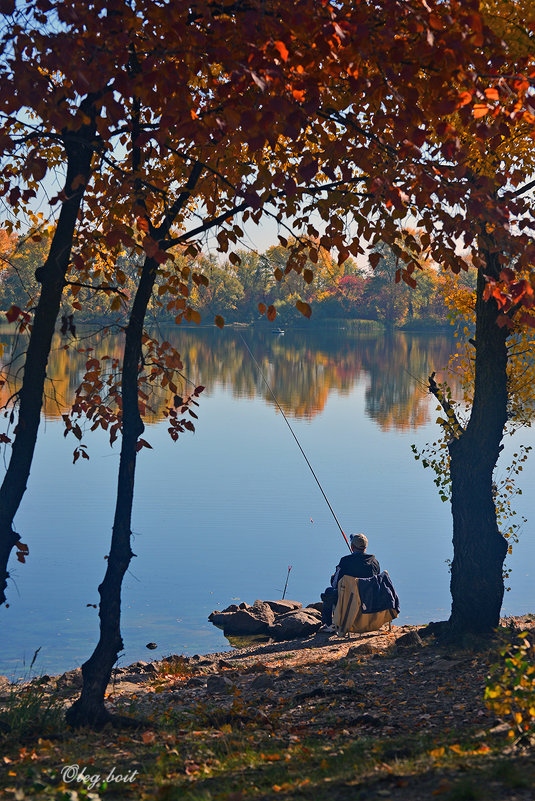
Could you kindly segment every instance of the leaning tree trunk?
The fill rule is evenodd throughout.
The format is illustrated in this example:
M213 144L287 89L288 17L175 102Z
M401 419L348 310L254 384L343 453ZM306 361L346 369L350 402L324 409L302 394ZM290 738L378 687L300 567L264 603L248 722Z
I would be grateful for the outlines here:
M132 307L129 321L126 329L121 388L122 398L122 438L117 495L111 545L105 576L98 589L100 596L100 635L98 643L91 657L82 665L83 685L81 695L66 713L67 722L73 726L87 725L98 728L112 719L105 707L104 698L113 667L123 646L123 642L120 629L122 580L133 555L131 548L131 522L137 449L137 442L144 429L138 406L138 379L142 350L142 338L145 315L156 277L158 264L153 258L146 258Z
M453 539L454 553L451 577L452 608L449 623L449 635L457 639L473 633L488 634L498 625L504 591L503 565L507 551L507 543L498 528L493 489L493 474L501 448L501 442L507 418L507 341L508 329L497 325L498 307L493 299L486 301L482 298L485 282L481 269L478 274L476 306L475 365L474 398L469 422L461 436L449 444L452 489ZM500 270L496 254L486 250L486 274L497 278Z
M66 198L63 202L48 256L44 265L36 270L36 278L41 284L41 290L32 325L26 356L22 384L18 394L19 402L18 417L9 465L0 489L0 604L5 602L8 574L8 563L11 552L20 540L20 535L13 530L13 521L27 486L39 427L48 358L70 259L75 229L81 202L89 176L94 145L95 125L94 121L76 131L63 133L67 157L67 171L64 191ZM95 117L90 106L85 111ZM80 183L80 174L85 179ZM72 189L75 180L77 189Z

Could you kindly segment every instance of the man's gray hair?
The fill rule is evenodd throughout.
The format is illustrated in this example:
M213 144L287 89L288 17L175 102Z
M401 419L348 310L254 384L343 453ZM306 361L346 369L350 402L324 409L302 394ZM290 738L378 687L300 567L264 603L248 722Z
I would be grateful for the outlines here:
M357 533L350 536L351 545L353 549L364 551L368 545L368 540L366 536L362 533Z

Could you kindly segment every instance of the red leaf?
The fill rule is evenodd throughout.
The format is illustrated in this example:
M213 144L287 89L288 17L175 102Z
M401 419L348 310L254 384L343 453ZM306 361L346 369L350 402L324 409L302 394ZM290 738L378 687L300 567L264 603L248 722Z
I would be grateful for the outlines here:
M216 315L215 318L215 324L218 328L222 329L224 326L224 319L221 315Z
M274 306L270 305L267 310L267 317L270 322L274 321L276 317L276 310Z
M372 252L369 257L369 262L373 269L375 269L376 268L381 258L381 254L376 252Z
M258 305L258 309L261 315L264 315L266 311L266 306L264 303L260 302Z
M21 310L17 305L12 305L6 313L6 317L9 323L13 322L17 319L21 312Z
M312 313L311 306L307 303L299 300L295 303L296 307L305 317L310 318Z
M137 441L136 450L138 452L144 447L151 449L152 449L152 446L145 440L141 438Z

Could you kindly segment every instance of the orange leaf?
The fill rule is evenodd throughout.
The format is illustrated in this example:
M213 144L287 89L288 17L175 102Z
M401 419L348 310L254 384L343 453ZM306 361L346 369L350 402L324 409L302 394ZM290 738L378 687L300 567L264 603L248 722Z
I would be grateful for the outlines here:
M493 87L485 90L485 96L490 100L499 100L499 93L497 89Z
M270 305L267 309L267 317L270 322L272 322L276 317L276 310L274 306Z
M280 41L275 41L274 44L275 47L278 51L282 59L282 60L286 62L288 58L289 52L284 42Z
M475 119L480 118L486 115L489 111L489 107L485 104L474 104L473 109L473 115Z
M264 315L266 311L266 306L264 303L260 302L258 305L258 309L261 315Z
M216 315L215 318L215 324L218 328L222 329L224 326L224 319L221 315Z
M148 744L153 743L156 741L156 736L155 732L151 731L147 731L142 734L142 740L144 744Z
M471 93L467 91L465 91L460 93L458 98L459 102L458 105L461 107L468 104L472 101L472 97L473 97Z

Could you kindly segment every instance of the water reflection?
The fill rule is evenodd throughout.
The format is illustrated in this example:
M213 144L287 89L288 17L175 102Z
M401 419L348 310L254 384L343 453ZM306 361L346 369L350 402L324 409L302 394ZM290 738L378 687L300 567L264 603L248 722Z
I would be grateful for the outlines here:
M215 330L210 328L172 328L159 332L160 339L168 339L181 355L184 366L184 375L196 384L204 384L209 392L220 385L237 397L253 398L261 397L272 406L274 401L245 345L245 340L285 413L295 418L311 419L322 412L331 393L349 394L359 379L365 378L365 411L383 430L417 428L429 420L429 410L425 381L432 369L439 371L446 366L453 347L453 340L443 335L411 335L398 332L365 334L316 329L287 331L284 337L256 328ZM100 332L95 335L87 331L75 342L67 343L56 335L48 366L45 415L49 419L57 419L66 411L83 376L87 359L109 357L108 364L122 356L122 335L115 332ZM4 329L0 336L5 345L3 362L6 366L7 380L0 390L0 401L3 405L18 387L26 339ZM154 388L148 422L160 421L170 396L164 390Z

